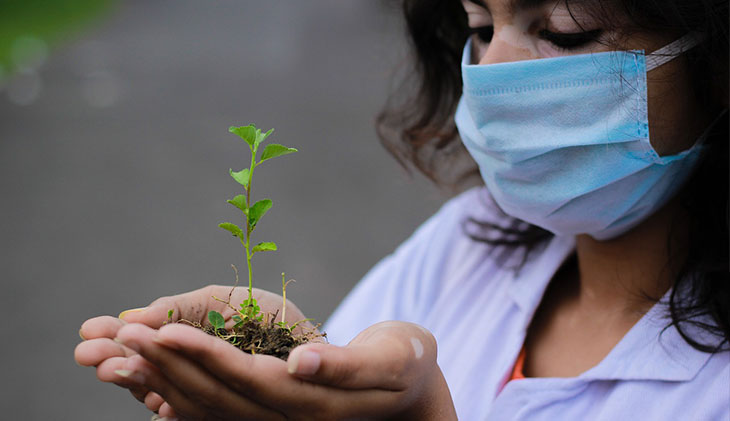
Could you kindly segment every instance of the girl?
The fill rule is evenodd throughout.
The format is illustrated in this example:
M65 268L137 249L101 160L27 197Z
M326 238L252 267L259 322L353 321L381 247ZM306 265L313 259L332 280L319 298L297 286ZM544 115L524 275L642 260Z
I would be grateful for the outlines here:
M728 2L713 0L405 0L404 9L416 59L418 85L412 100L384 111L378 123L388 148L403 162L409 161L435 179L455 173L438 165L463 142L487 187L469 190L449 202L396 251L376 266L339 307L325 328L332 344L309 344L295 349L286 363L265 356L249 356L204 333L182 325L159 326L171 307L182 317L200 320L215 304L208 298L223 286L160 299L144 309L86 321L75 359L96 367L99 380L119 383L161 416L193 419L340 419L353 418L502 420L726 419L730 411L727 386L730 379L730 280L728 276L728 40ZM259 301L279 302L276 296L258 291Z

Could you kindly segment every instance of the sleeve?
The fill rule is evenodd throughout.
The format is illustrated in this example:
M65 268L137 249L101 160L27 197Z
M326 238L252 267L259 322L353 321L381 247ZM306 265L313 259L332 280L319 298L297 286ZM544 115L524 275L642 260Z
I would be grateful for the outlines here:
M412 236L370 270L337 308L325 325L324 330L330 343L337 345L345 345L364 329L378 322L389 320L398 320L421 324L438 296L440 287L446 269L451 244L456 236L464 236L461 224L463 211L468 207L467 200L474 197L476 193L474 188L445 203L439 211L420 226Z

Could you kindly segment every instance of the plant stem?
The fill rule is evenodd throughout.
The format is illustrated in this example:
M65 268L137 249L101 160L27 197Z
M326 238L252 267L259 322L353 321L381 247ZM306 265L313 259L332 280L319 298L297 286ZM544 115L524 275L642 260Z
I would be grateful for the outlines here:
M250 319L254 317L253 310L252 277L252 271L250 247L250 237L252 232L252 228L247 213L246 216L246 238L245 245L246 259L248 271L248 301L249 305L246 312ZM252 153L248 184L246 191L246 206L249 210L251 205L250 201L252 186L252 176L256 165L255 162L257 147L250 147Z
M285 319L286 313L286 289L285 274L286 273L282 272L282 295L283 299L282 310L282 323L286 323Z

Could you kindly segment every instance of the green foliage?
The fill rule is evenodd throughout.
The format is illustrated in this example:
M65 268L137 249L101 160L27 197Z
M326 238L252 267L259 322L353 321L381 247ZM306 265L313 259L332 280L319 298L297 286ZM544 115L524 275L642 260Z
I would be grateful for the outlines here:
M33 59L33 56L51 49L61 42L68 40L91 22L109 14L116 0L66 0L60 1L38 0L1 0L0 5L0 67L4 73L14 73L25 65L25 59Z
M168 324L172 323L172 317L174 313L174 309L169 309L167 315L167 320L162 324Z
M262 134L260 130L258 128L256 131L256 138L254 146L256 148L272 133L273 133L274 129L272 128L267 132Z
M231 126L228 131L237 135L245 141L249 146L253 148L257 139L256 130L255 125L251 125L247 126L240 126L242 127Z
M248 207L247 209L246 199L244 195L238 195L231 199L227 201L227 202L233 205L242 211L246 214L248 213Z
M248 189L248 185L250 180L250 169L246 168L240 171L236 172L229 168L229 172L232 178L238 182L239 184L243 185L245 189Z
M241 310L238 311L243 315L243 320L261 320L264 314L260 314L260 307L254 297L250 297L249 299L244 300L244 302L240 304Z
M278 144L271 144L266 146L262 154L261 158L261 162L265 161L269 159L288 154L293 153L299 151L295 148L291 148Z
M277 246L275 243L271 242L263 242L258 244L253 248L252 253L258 252L261 251L275 251L277 250Z
M210 323L213 327L216 330L225 328L225 320L221 313L220 313L216 311L210 311L208 314L208 319Z
M231 232L231 234L241 239L242 241L244 238L244 234L241 228L234 224L225 222L227 223L223 223L219 224L219 227Z
M252 232L258 223L258 222L273 205L273 202L269 199L264 199L257 202L249 208L248 215L248 223L251 228Z
M231 223L221 223L219 226L239 238L244 247L248 273L248 298L241 304L237 314L232 317L235 323L234 328L250 320L262 320L263 315L252 293L253 284L251 259L256 252L277 250L276 244L272 242L262 242L252 248L250 240L252 233L261 219L273 205L271 199L263 199L251 204L251 195L254 170L265 161L280 156L296 152L298 150L277 144L271 144L265 147L261 155L261 160L257 161L259 146L273 133L274 128L264 133L253 125L246 126L230 126L229 132L237 135L247 144L251 153L251 159L250 166L240 171L229 170L231 177L238 183L244 187L244 194L240 194L226 201L242 211L246 226L243 228ZM215 327L210 312L208 318Z

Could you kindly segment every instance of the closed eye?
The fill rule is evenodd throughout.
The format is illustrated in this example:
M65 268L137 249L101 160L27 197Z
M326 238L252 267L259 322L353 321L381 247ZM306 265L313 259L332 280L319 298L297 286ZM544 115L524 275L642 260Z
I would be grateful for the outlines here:
M481 41L485 43L489 43L492 39L494 34L494 27L491 25L485 26L474 28L470 28L470 34L476 35L479 39Z
M596 41L603 31L602 29L598 29L589 31L573 33L564 33L554 32L544 29L539 31L538 35L540 38L549 42L559 49L568 50L580 48L592 42Z

